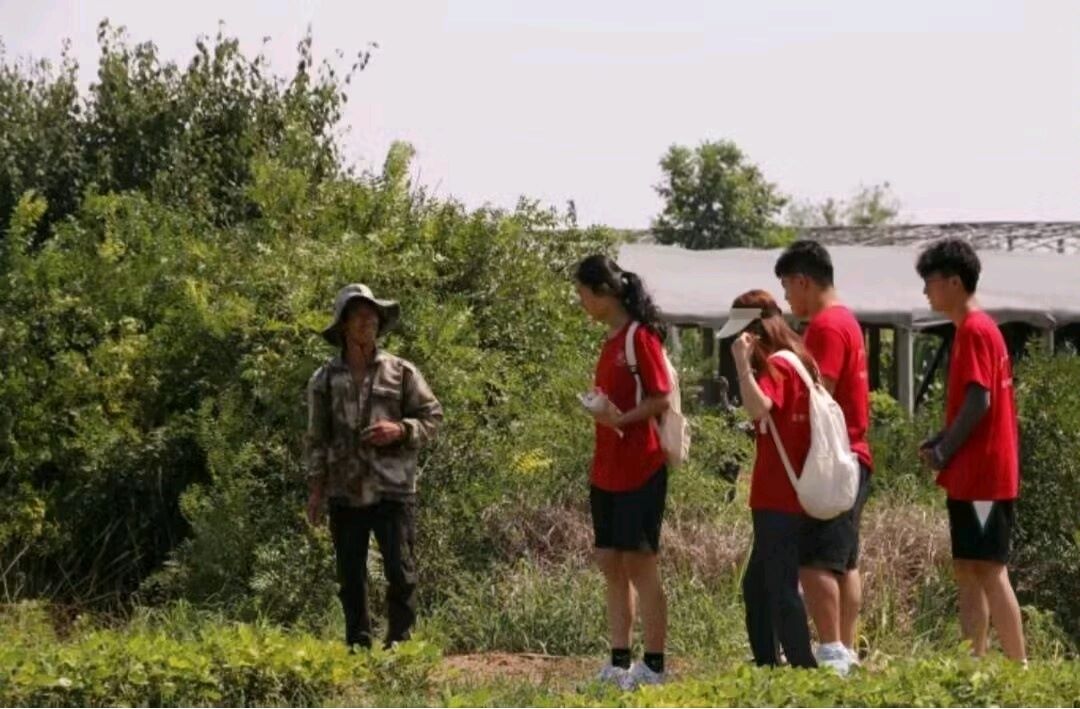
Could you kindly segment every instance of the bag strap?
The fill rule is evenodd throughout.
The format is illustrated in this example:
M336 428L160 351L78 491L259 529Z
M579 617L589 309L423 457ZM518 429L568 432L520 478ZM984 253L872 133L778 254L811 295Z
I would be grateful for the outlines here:
M771 431L773 440L793 488L798 489L798 479L795 474L794 470L778 432L775 422L770 414L766 414L767 428Z
M635 335L640 323L636 321L632 321L628 328L624 347L626 360L629 368L635 380L636 386L636 403L640 404L643 397L643 383L640 374L636 355L635 340Z
M770 359L774 357L782 359L792 366L799 375L803 382L810 391L814 391L817 386L800 358L794 353L789 350L780 350L770 355Z
M771 431L777 450L793 488L798 489L797 477L778 432L775 422L770 414L766 415L767 426ZM809 390L813 391L815 385L800 358L789 350L779 350L769 357L778 357L789 363L796 371Z

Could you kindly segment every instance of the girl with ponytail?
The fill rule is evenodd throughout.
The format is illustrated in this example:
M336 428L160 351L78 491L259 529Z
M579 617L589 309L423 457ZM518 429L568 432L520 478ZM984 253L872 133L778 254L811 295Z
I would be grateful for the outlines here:
M626 689L642 684L657 684L664 680L664 649L667 621L666 599L660 579L658 557L667 486L666 457L654 421L668 409L672 385L665 364L663 345L667 332L658 310L637 274L625 271L606 255L591 255L578 264L574 280L582 307L590 317L608 327L596 370L594 385L608 403L592 413L595 420L595 447L591 472L590 504L595 538L595 559L605 578L612 661L601 670L600 680L616 682ZM634 589L637 593L644 631L645 658L631 666L631 633L634 615ZM633 322L639 323L632 340L642 389L639 403L637 381L628 364L626 350L628 329Z

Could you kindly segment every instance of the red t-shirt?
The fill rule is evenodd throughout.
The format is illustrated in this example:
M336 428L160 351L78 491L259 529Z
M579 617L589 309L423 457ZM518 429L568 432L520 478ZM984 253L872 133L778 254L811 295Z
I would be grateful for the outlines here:
M620 492L638 489L666 462L666 455L661 446L656 427L649 421L642 421L624 426L622 438L612 427L596 424L596 442L592 467L591 481L593 485L607 491ZM625 413L636 407L636 381L628 366L625 350L628 323L604 343L597 366L595 384L619 410ZM637 364L643 387L643 397L653 394L667 394L672 390L664 358L663 345L658 335L646 326L639 325L634 336Z
M937 483L946 490L950 498L960 500L1010 500L1018 497L1019 474L1018 451L1018 435L1011 362L1003 336L994 321L984 311L972 311L957 329L951 351L947 386L946 425L951 425L960 411L969 384L977 384L990 391L990 409L938 476Z
M869 379L862 331L855 317L850 310L841 305L835 305L821 311L809 322L803 337L805 345L816 361L822 376L836 382L833 397L843 411L852 450L862 464L871 469L873 464L867 437L869 422Z
M776 378L765 372L757 380L762 391L773 403L770 413L796 475L800 475L810 447L809 392L799 375L789 363L779 358L770 359L775 368ZM801 514L803 511L776 447L772 433L761 421L756 426L756 456L751 480L750 507L755 510L767 510Z

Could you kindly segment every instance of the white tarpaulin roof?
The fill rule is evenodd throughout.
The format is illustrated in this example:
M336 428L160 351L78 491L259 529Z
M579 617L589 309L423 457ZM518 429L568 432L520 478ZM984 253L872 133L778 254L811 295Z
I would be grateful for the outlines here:
M669 322L719 328L726 320L727 311L735 297L748 290L759 288L770 291L787 312L782 290L772 268L781 251L737 249L690 251L678 247L649 244L627 244L622 247L617 261L622 268L639 274ZM1080 321L1080 256L1067 254L1041 254L995 251L979 251L983 270L976 293L983 308L999 322L1024 322L1043 330ZM941 323L943 318L930 312L914 265L919 251L902 247L833 246L828 248L833 259L839 295L863 323L921 328Z

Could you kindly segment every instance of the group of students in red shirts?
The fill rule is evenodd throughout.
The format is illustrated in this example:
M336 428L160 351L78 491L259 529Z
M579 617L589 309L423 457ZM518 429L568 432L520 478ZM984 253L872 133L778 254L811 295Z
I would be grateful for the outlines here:
M732 340L741 403L755 423L756 452L750 487L753 542L742 584L750 649L757 665L828 666L845 675L858 660L855 640L863 589L858 569L860 517L871 487L873 460L867 438L869 422L869 381L861 327L836 293L832 260L822 244L804 239L783 250L774 268L793 316L808 322L801 336L789 326L777 301L765 290L748 291L734 300L728 321L717 337ZM668 409L672 385L664 357L665 324L638 275L623 270L607 256L593 255L579 263L574 282L587 315L609 327L596 368L595 387L607 404L591 410L597 432L589 490L597 564L604 575L612 656L599 677L627 688L663 682L667 609L658 560L668 478L667 460L654 421ZM1026 662L1019 607L1006 571L1019 486L1017 425L1009 354L999 329L974 298L981 267L975 251L962 239L945 239L924 248L915 265L931 308L955 324L948 374L945 429L921 444L917 456L931 469L946 492L954 571L958 587L961 628L975 655L985 654L991 621L1007 656ZM767 422L772 421L794 470L801 470L810 446L810 391L791 364L776 352L790 350L842 408L852 451L859 461L860 479L855 505L847 512L827 521L810 517L803 511ZM631 632L638 611L643 625L644 658L632 663ZM627 330L632 322L640 323L633 336L636 372L627 363ZM812 647L808 613L818 634L817 648Z

